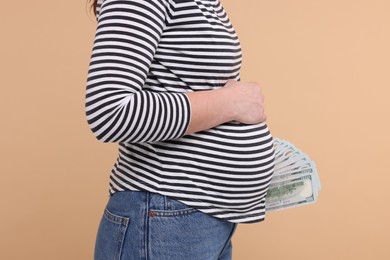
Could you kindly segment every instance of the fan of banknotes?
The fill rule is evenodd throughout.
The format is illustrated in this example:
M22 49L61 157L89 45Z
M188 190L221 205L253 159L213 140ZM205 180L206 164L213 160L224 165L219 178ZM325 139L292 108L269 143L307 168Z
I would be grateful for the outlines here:
M275 168L274 175L271 181L266 197L266 211L280 210L293 207L315 203L318 197L318 193L321 188L320 182L314 161L288 141L277 138L274 138L275 162Z

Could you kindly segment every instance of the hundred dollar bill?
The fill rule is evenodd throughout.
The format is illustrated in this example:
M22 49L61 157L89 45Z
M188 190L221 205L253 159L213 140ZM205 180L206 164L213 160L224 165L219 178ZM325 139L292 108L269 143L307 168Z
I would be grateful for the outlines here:
M278 182L282 180L288 180L303 176L310 175L312 176L314 186L314 190L319 191L321 188L321 186L316 168L314 161L310 160L308 160L305 164L299 165L296 167L291 168L286 171L275 170L274 176L273 177L271 183Z
M276 182L284 179L284 180L288 178L290 179L292 178L296 178L296 176L307 175L314 174L316 171L315 167L312 161L307 161L306 164L291 168L285 171L277 170L275 170L274 175L271 182Z
M271 184L268 190L266 197L266 211L270 211L288 208L312 203L316 202L317 198L317 194L313 191L313 178L310 174L293 179L278 182Z

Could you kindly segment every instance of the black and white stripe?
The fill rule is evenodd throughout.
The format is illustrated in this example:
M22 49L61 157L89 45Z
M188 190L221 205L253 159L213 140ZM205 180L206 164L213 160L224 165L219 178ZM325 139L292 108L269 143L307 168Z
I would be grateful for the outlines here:
M189 124L191 112L191 105L185 92L222 88L228 79L240 80L241 50L238 38L231 23L219 0L99 0L97 8L97 28L88 73L86 100L86 113L88 122L95 136L103 142L119 142L119 155L110 175L110 194L125 190L144 190L170 196L211 215L234 222L247 223L264 220L265 210L265 195L274 170L273 140L266 124L245 125L235 122L230 122L208 130L189 135L183 136Z

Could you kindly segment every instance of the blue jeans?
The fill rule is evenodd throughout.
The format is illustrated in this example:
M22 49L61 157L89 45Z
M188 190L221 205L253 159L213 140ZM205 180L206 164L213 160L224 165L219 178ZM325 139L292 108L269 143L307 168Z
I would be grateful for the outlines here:
M232 259L232 247L231 238L236 228L237 224L213 217L163 195L140 191L121 191L113 194L110 198L103 214L97 234L94 256L94 260L228 260Z

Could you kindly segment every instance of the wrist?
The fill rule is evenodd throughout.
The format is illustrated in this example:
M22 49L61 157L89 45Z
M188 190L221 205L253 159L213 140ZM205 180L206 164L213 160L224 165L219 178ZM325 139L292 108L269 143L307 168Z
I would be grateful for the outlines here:
M236 120L238 117L237 100L237 96L236 89L234 86L230 85L230 86L220 89L221 93L220 92L221 99L220 97L221 103L220 105L224 108L224 121L227 122Z

